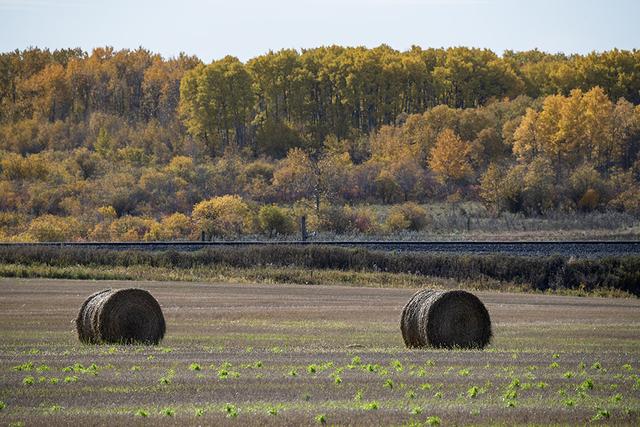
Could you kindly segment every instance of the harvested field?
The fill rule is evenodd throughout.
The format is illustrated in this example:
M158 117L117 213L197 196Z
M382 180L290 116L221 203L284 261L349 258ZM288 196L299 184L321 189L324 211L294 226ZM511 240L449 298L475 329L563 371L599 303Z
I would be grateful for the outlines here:
M485 350L406 350L399 327L400 311L416 289L382 289L324 286L82 281L4 279L0 283L0 400L5 406L0 411L0 424L50 425L211 424L221 425L306 424L417 424L574 423L601 422L636 425L640 422L640 299L611 299L477 292L491 315L494 338ZM161 305L168 329L160 346L83 345L78 342L73 321L86 295L108 287L121 288L133 286L149 290Z

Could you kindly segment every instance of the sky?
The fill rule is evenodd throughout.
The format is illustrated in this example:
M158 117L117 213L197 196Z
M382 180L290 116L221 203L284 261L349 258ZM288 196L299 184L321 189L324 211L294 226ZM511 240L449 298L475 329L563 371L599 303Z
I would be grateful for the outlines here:
M143 47L167 57L175 56L181 52L196 55L206 63L227 55L237 56L243 61L272 50L287 48L309 48L332 44L372 47L387 44L398 50L406 50L412 46L433 47L470 46L490 49L499 54L506 50L527 50L537 48L546 52L585 53L615 48L626 49L640 48L640 0L262 0L200 0L109 0L0 0L0 52L30 47L57 48L80 47L88 51L97 46L112 46L117 49Z

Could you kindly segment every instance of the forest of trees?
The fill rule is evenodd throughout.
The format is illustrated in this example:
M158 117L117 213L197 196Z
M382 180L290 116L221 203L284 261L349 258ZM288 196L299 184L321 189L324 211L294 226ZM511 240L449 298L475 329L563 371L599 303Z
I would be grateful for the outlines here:
M0 240L142 240L198 238L203 230L208 236L225 237L261 233L269 236L294 232L296 218L307 214L311 229L339 233L386 233L422 229L428 221L422 204L438 201L479 201L495 216L505 211L540 217L551 212L623 211L640 217L640 51L613 51L571 56L534 51L497 54L487 50L465 48L396 50L384 45L375 48L330 46L306 50L269 52L244 63L231 55L208 64L185 54L168 60L141 48L135 51L98 48L89 53L76 49L50 51L35 48L0 54Z

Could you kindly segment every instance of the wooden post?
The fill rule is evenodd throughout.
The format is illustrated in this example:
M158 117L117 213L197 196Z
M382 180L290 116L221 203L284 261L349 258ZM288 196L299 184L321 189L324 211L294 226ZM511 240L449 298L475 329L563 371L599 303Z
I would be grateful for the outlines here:
M206 239L206 235L204 230L202 230L201 233L201 241L203 241L203 243Z

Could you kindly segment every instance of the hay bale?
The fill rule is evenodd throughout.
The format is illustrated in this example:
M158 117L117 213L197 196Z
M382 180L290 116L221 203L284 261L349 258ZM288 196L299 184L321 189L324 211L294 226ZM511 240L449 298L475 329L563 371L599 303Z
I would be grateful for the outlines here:
M490 316L482 302L474 295L468 292L460 290L446 291L422 290L413 295L403 309L401 317L401 329L405 345L410 348L428 346L450 348L458 347L463 348L482 348L488 344L492 336Z
M130 344L134 343L151 344L158 344L162 339L166 330L165 321L159 304L150 293L144 290L132 288L118 290L106 289L90 295L83 303L76 319L76 325L78 336L81 342L94 344L105 343L117 343Z

